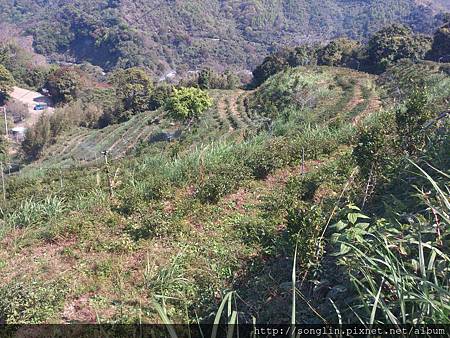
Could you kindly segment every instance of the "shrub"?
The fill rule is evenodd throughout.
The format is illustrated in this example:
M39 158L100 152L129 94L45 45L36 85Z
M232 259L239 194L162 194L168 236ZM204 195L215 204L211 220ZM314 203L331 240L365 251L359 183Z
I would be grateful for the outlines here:
M4 104L4 102L8 97L10 92L12 91L14 83L15 82L13 77L9 71L2 65L0 65L0 104Z
M183 87L179 89L174 89L172 96L167 100L166 108L170 116L175 119L181 120L188 121L192 122L193 120L198 119L203 112L212 106L213 103L207 92L197 88L185 88Z
M300 265L305 266L316 256L317 244L321 231L322 227L326 222L325 217L321 208L315 205L309 207L307 204L297 203L298 204L288 208L286 220L287 231L292 241L297 244L298 249L297 254L298 254L297 258Z
M159 108L164 106L166 102L171 95L173 91L173 87L170 85L166 84L162 84L155 88L152 94L152 96L150 102L150 108L151 110L155 110Z
M424 148L426 144L427 133L422 129L426 122L432 118L432 114L430 110L427 106L428 101L428 97L426 92L426 88L420 88L416 87L407 101L405 109L398 109L396 113L396 119L397 131L401 148L406 152L411 155Z
M362 175L366 177L371 174L377 174L383 171L392 159L392 154L395 153L395 143L389 130L390 130L388 123L382 121L378 121L375 123L361 127L356 137L356 145L353 151L353 156L361 170Z
M265 149L255 149L255 151L251 152L246 159L246 164L252 171L252 175L257 179L264 179L277 168L279 167L277 155L269 152Z
M36 124L31 128L27 129L24 140L22 143L22 149L27 156L30 160L37 159L41 154L45 146L51 141L52 137L52 132L51 128L50 119L47 115L43 114L39 118Z
M249 168L239 163L234 163L231 160L230 163L225 163L215 166L212 171L202 182L197 185L196 196L202 203L216 203L224 196L234 191L246 180L250 177Z

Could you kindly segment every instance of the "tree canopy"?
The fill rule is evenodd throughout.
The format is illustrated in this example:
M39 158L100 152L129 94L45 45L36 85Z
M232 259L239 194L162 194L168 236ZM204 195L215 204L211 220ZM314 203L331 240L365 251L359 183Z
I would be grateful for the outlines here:
M112 82L115 88L117 98L119 99L125 111L131 111L134 113L142 112L148 110L152 96L153 84L147 73L142 68L134 67L125 70L121 70L115 73L112 79Z
M450 62L450 21L449 21L435 32L431 50L429 54L430 58L439 61ZM450 20L450 14L448 19Z
M191 87L186 88L182 87L178 89L175 88L172 95L167 101L166 108L172 118L179 120L193 120L199 118L202 113L212 106L213 103L207 92L197 88Z
M47 82L45 86L47 88L53 99L57 103L67 103L73 101L77 96L82 88L82 77L79 71L73 68L64 67L66 68L61 68L53 72L48 78Z
M14 85L14 79L10 72L2 65L0 65L0 104L4 104L4 101L8 98L9 94L12 90Z
M369 41L367 49L368 63L373 68L372 71L376 73L380 73L384 71L387 66L400 59L406 58L415 59L423 59L430 48L431 44L431 39L422 35L415 35L408 27L401 25L395 24L385 28L374 34Z

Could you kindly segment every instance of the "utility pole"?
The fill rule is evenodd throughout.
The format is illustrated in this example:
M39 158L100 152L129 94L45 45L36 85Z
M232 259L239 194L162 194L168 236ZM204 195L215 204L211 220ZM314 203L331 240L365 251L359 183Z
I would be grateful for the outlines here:
M60 188L63 189L63 181L62 170L60 167L59 171L60 177Z
M110 173L108 161L108 156L109 152L107 151L103 151L102 153L104 156L106 171L108 183L109 191L110 198L112 198L114 193L113 190L113 184Z
M0 162L0 166L2 182L3 198L3 200L6 204L6 195L5 186L4 173L3 162Z
M302 161L301 172L303 176L305 173L305 151L303 146L302 148Z

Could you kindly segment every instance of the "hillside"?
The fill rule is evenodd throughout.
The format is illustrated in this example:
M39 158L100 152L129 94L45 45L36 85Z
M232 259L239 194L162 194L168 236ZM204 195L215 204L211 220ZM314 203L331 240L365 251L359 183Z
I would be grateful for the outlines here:
M377 98L376 89L373 76L349 70L328 68L324 67L313 70L304 70L294 69L286 74L284 73L272 79L255 91L233 90L211 90L210 94L214 101L213 107L206 112L201 122L195 130L190 130L181 124L172 122L163 109L138 115L126 122L97 130L82 128L75 129L61 135L55 144L49 147L38 162L32 166L49 167L71 166L75 164L86 164L103 161L101 153L106 150L115 159L131 154L150 141L155 149L164 148L168 135L177 135L173 141L190 146L182 151L191 150L202 144L216 141L233 140L239 141L254 135L259 131L269 128L277 134L279 128L292 128L289 132L295 132L294 124L299 122L308 123L330 124L334 126L341 125L380 109L380 103ZM312 109L309 115L297 116L291 112L301 105L300 96L305 94L309 95L304 98L304 109ZM284 121L279 124L271 122L277 119L273 111L280 115L290 115L291 120L289 125ZM290 108L285 102L292 103ZM300 109L299 114L305 114ZM324 87L316 85L322 83ZM314 102L307 101L314 98ZM285 81L288 76L289 82Z
M442 0L275 0L221 1L177 0L0 0L0 183L0 336L140 336L193 337L257 337L254 324L318 325L314 335L333 324L361 324L369 329L412 328L416 325L450 324L450 17L442 12L450 9L450 3ZM1 324L77 324L166 324L157 326L127 325L12 325Z
M416 31L430 33L441 21L435 17L439 10L450 9L447 2L435 0L426 3L409 0L396 1L392 0L359 2L330 0L318 2L312 1L208 1L109 1L103 0L87 1L83 0L71 1L62 0L45 2L29 0L11 1L1 0L0 11L2 18L21 28L23 32L34 36L34 46L37 51L53 58L79 62L87 61L108 69L118 66L147 65L155 73L161 75L173 69L181 72L208 65L218 68L252 69L268 51L309 42L321 42L341 36L364 39L389 23L402 22L411 25Z
M7 175L0 231L0 320L9 323L162 323L167 315L174 323L211 323L221 303L233 297L241 322L276 323L314 323L371 321L379 299L383 300L376 314L377 323L391 323L408 310L407 322L415 320L417 305L425 322L447 322L448 286L448 191L438 188L448 186L448 120L434 121L423 134L423 125L448 107L450 77L447 64L405 60L392 65L380 76L337 67L299 67L283 69L254 90L207 90L213 104L192 124L175 121L164 106L155 111L135 113L128 121L98 129L72 128L58 135L55 143L44 149L42 157L15 174ZM428 283L416 283L418 267L426 261L433 273L420 276ZM379 289L378 282L384 278L397 287ZM397 284L398 268L406 281ZM109 151L107 164L103 159L102 151ZM425 117L417 122L409 117ZM406 304L398 301L408 295ZM411 161L425 168L418 170ZM387 300L390 309L382 307Z
M17 229L4 234L0 256L3 266L0 275L8 287L0 290L3 299L10 299L7 289L19 287L15 280L36 279L36 284L26 285L25 294L37 287L37 297L50 297L49 290L61 290L42 303L49 311L36 307L21 319L57 322L82 322L135 320L141 305L146 322L159 321L151 308L151 299L156 295L175 297L172 313L180 321L188 319L175 308L182 303L206 319L212 299L226 288L239 287L247 303L258 307L268 296L265 289L254 291L252 282L264 277L264 270L253 271L251 260L268 259L275 264L287 264L277 255L290 241L281 234L286 226L278 208L269 216L263 209L269 207L274 194L280 193L303 172L327 177L336 169L340 172L331 185L318 187L313 200L321 199L320 189L338 190L345 181L348 168L339 168L339 163L349 155L348 139L363 118L379 111L378 94L373 77L350 70L324 67L315 69L298 68L278 75L256 91L211 91L216 103L205 115L197 130L184 130L181 139L150 144L122 159L113 161L115 199L111 205L103 187L105 182L102 160L95 162L94 151L109 148L113 155L123 155L141 139L148 139L153 133L181 128L165 120L163 111L142 114L121 125L90 132L75 131L73 135L63 135L64 141L51 147L42 162L34 164L8 184L8 200L13 211L7 221ZM315 104L287 112L280 111L278 116L260 114L255 110L261 97L270 97L280 84L292 94L309 87L316 99ZM283 294L281 284L289 279L288 270L278 273L277 281L264 280ZM269 302L259 315L261 320L270 317L272 305L278 307L284 303ZM264 117L274 120L270 133L255 134L263 125ZM46 218L40 213L26 215L39 206L53 210L53 216ZM323 115L330 107L330 97L341 103L334 112ZM271 319L285 321L286 314L281 312ZM305 149L306 162L301 166L301 147ZM68 169L59 170L68 164L85 166ZM157 116L161 117L158 125L148 124ZM309 314L301 320L316 322ZM51 274L41 275L51 266ZM287 121L282 117L287 114L291 116ZM286 94L285 100L294 100ZM71 156L79 161L70 161Z

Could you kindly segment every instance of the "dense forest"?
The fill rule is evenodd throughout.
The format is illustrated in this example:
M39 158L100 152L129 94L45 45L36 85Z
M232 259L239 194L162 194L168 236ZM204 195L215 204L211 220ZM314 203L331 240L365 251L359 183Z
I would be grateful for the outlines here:
M358 1L346 1L328 0L319 2L283 0L271 1L181 1L75 0L40 1L26 0L12 1L1 0L0 11L2 19L19 27L23 33L34 36L35 51L55 59L70 61L88 61L109 70L118 67L146 66L155 74L163 74L172 68L178 71L194 70L200 66L211 66L220 70L224 68L252 69L267 52L304 43L321 42L343 36L358 40L366 39L374 32L391 23L404 23L411 26L415 32L430 33L442 22L442 16L435 10L449 4L436 2L433 6L417 4L414 0Z

